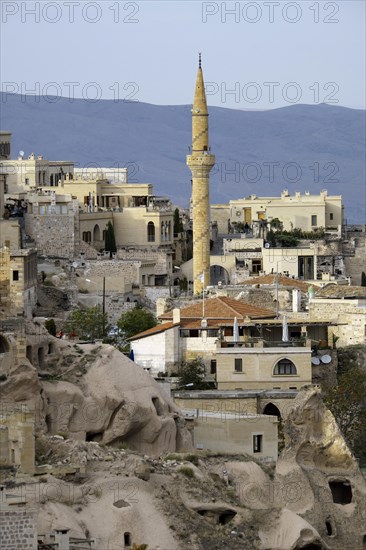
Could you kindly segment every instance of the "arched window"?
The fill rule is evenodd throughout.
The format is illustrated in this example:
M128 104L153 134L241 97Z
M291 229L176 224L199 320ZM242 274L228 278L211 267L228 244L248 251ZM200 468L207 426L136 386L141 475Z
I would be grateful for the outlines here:
M101 239L101 234L100 229L98 224L97 223L94 227L93 232L93 242L100 241Z
M147 236L148 242L154 242L155 240L155 227L154 223L150 221L147 226Z
M273 374L276 375L296 375L297 371L296 367L292 361L286 358L284 358L277 362L277 363L274 368Z

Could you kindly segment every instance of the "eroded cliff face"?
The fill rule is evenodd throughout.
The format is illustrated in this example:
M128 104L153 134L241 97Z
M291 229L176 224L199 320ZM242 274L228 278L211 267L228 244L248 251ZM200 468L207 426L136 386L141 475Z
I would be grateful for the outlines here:
M124 533L128 533L132 542L149 544L149 549L236 550L298 550L303 549L366 550L366 483L331 414L324 405L318 388L310 387L299 393L288 416L284 420L285 447L275 467L258 463L249 456L198 452L190 455L175 452L192 448L192 438L178 409L146 372L112 347L99 344L83 346L50 338L54 348L38 370L26 361L16 367L0 389L8 402L24 403L37 412L37 457L44 464L42 478L37 477L18 487L39 511L39 532L69 526L74 536L94 537L101 548L113 547L117 550L125 548ZM71 466L80 466L81 474L75 472Z
M274 482L274 486L278 485L276 504L282 508L280 519L277 526L261 531L265 549L290 548L302 548L309 544L316 544L311 548L325 548L342 550L346 548L363 549L366 539L366 483L354 457L348 448L333 416L323 403L318 388L310 388L298 394L291 413L285 421L284 426L286 446L277 463ZM284 528L284 524L293 525L292 529Z
M182 449L188 450L192 449L192 438L177 407L149 374L113 347L102 345L88 360L84 374L79 372L78 384L64 381L45 381L41 383L46 402L45 415L48 432L53 434L64 433L68 438L100 442L104 444L117 445L123 442L131 449L153 456Z

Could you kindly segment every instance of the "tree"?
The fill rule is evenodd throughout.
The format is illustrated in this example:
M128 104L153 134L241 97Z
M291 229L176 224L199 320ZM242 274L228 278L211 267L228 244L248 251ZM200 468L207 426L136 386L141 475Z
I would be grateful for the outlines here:
M118 327L122 333L122 335L126 340L139 333L154 327L157 325L157 321L153 314L139 306L138 306L133 309L123 314L117 323Z
M358 458L364 463L366 462L366 451L365 447L366 441L366 372L358 367L350 367L338 378L338 385L328 390L324 396L324 401L333 414L347 443Z
M180 376L178 382L178 389L202 390L211 388L210 384L204 380L205 372L205 367L203 361L201 357L198 357L190 361L186 361L182 363L180 371Z
M63 332L76 335L82 339L89 339L102 338L104 330L108 330L107 323L107 314L103 314L100 308L97 305L96 307L92 307L85 310L79 309L72 311L63 328Z
M177 207L174 212L174 233L177 234L183 232L183 225L182 221L180 217L179 209Z
M114 252L115 254L117 250L115 238L114 228L111 222L109 221L107 225L107 227L105 235L105 250L110 253L110 258L112 258Z
M56 336L56 325L54 319L47 319L45 322L45 327L52 336Z
M366 287L366 273L364 272L362 272L361 279L361 286Z

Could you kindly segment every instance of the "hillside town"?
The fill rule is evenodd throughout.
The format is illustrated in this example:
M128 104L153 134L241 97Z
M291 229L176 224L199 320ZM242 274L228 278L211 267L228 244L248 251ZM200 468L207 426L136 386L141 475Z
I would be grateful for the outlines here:
M223 204L210 204L210 173L216 161L209 140L209 112L200 55L191 113L192 139L185 162L192 189L189 209L174 203L173 196L158 196L151 183L130 183L128 169L105 166L79 168L75 159L55 160L43 158L42 151L13 152L11 127L0 132L0 440L2 544L3 550L157 549L366 550L366 419L365 415L366 299L366 225L347 225L342 197L323 189L317 194L284 188L280 196L238 196Z

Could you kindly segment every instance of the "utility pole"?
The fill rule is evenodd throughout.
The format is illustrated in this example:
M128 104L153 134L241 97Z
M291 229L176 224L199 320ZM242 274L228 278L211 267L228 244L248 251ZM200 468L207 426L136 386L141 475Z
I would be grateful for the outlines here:
M105 275L103 278L103 290L102 309L102 316L103 324L102 328L103 332L102 336L104 337L106 328L105 325Z

